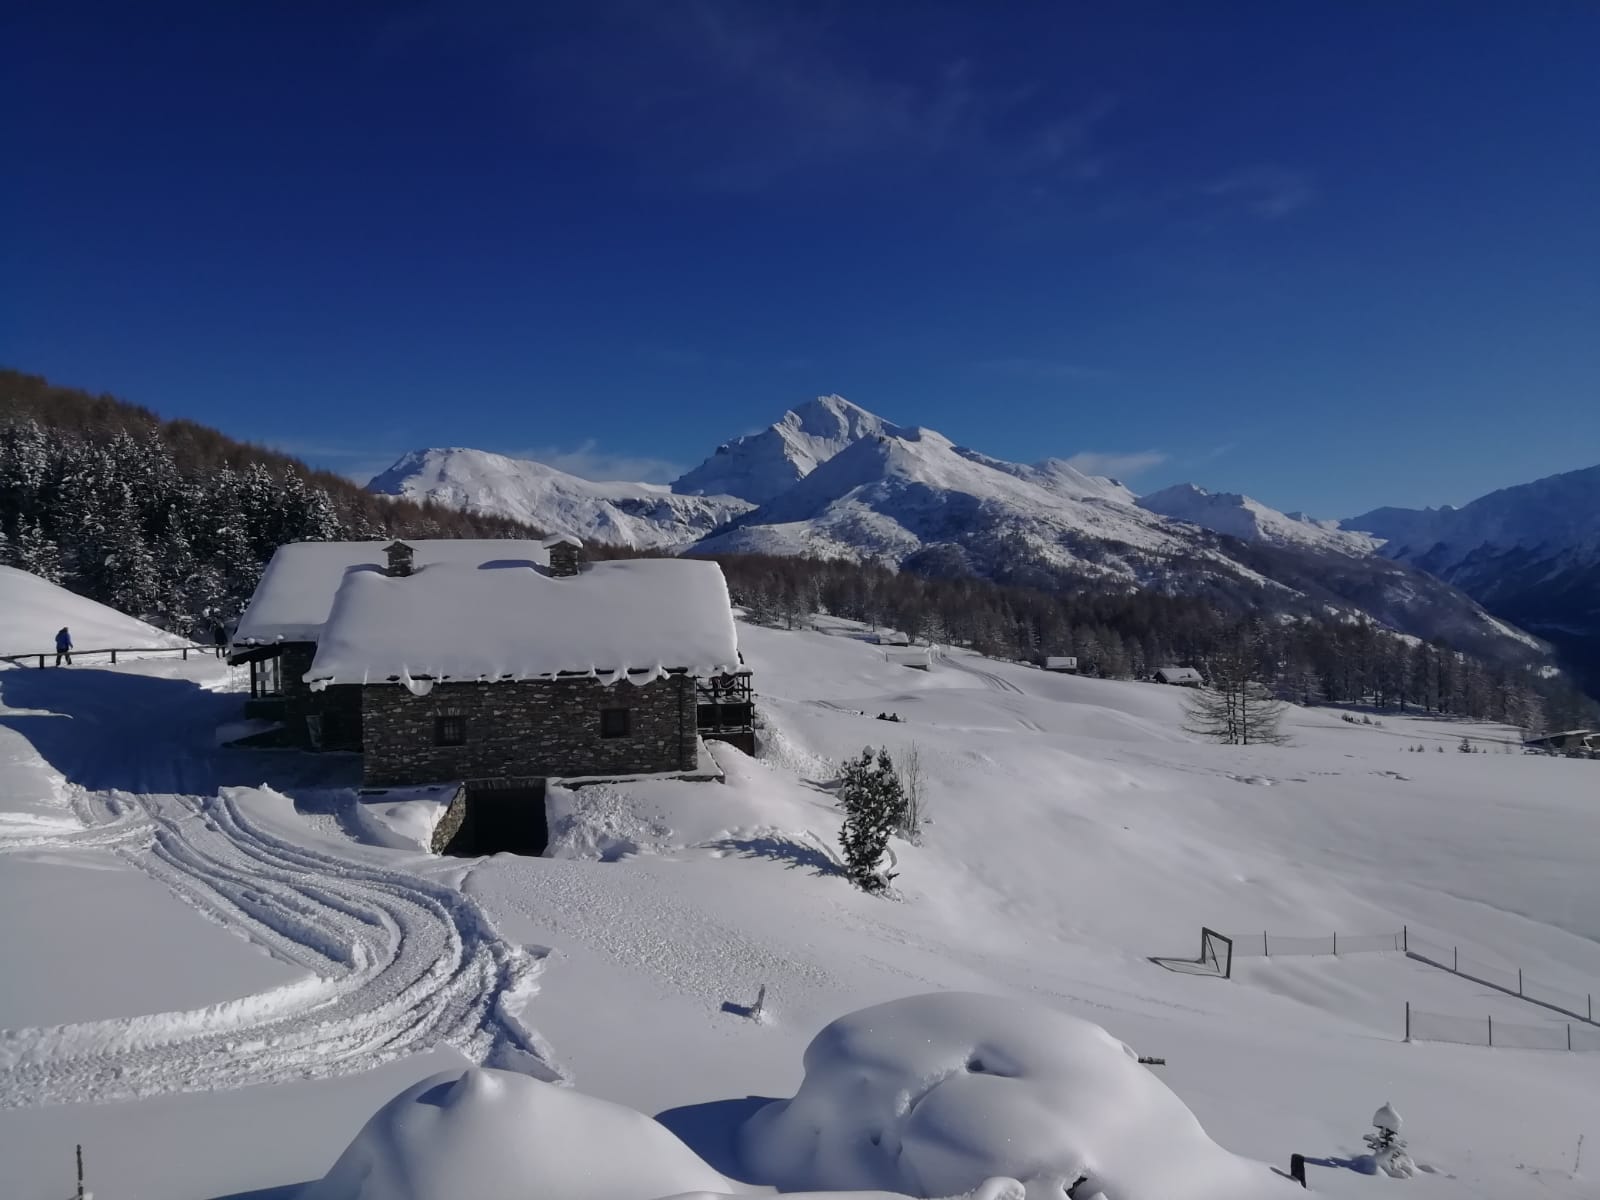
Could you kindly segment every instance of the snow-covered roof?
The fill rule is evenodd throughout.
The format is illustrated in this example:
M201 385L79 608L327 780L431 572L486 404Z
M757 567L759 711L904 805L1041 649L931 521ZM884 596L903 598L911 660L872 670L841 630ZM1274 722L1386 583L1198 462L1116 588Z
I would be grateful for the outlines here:
M1201 675L1197 669L1189 667L1162 667L1157 670L1156 674L1158 678L1168 682L1182 681L1187 682L1201 680Z
M432 681L527 679L590 671L609 681L646 682L673 668L708 675L738 668L737 640L725 579L716 563L671 558L596 562L574 577L555 578L525 563L433 563L404 578L373 571L350 571L338 591L306 679L315 685L367 683L394 679L418 688Z
M386 551L391 539L354 542L301 542L284 545L275 552L234 635L234 645L318 641L344 577L349 570L381 570L387 563ZM406 542L415 551L414 566L419 569L430 565L451 563L477 567L482 564L512 562L548 564L548 552L537 542L529 540L438 539Z

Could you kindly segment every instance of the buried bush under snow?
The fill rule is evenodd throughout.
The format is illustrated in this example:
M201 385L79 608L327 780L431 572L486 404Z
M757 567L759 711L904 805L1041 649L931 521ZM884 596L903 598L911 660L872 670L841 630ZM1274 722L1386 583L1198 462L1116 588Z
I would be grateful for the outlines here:
M443 1073L419 1082L389 1101L371 1118L324 1178L308 1187L299 1200L729 1200L733 1196L770 1195L770 1189L745 1185L723 1177L662 1125L636 1111L526 1076L497 1070L470 1069L461 1074ZM1020 1183L997 1178L954 1200L1024 1200ZM811 1196L811 1200L907 1200L878 1190ZM807 1200L807 1195L790 1194L786 1200Z
M955 1194L998 1176L1023 1180L1028 1200L1091 1200L1231 1200L1282 1195L1283 1182L1265 1165L1235 1156L1211 1142L1187 1107L1122 1043L1098 1027L1035 1002L972 994L949 993L917 996L874 1006L834 1021L811 1042L805 1054L803 1083L794 1098L761 1109L741 1130L741 1153L750 1172L782 1188L880 1188L922 1196Z
M795 1098L762 1108L739 1132L745 1175L784 1190L786 1200L896 1200L901 1197L961 1197L968 1200L1230 1200L1282 1197L1285 1183L1262 1164L1238 1157L1212 1143L1187 1108L1123 1044L1098 1027L1031 1001L955 993L917 996L862 1010L833 1022L813 1040L805 1055L805 1078ZM522 1075L474 1068L430 1077L401 1093L375 1113L325 1177L307 1189L300 1200L705 1200L772 1192L725 1178L662 1125L635 1111Z
M474 1068L458 1076L446 1073L418 1082L384 1105L369 1121L326 1176L308 1189L302 1200L459 1200L647 1200L683 1192L728 1192L734 1188L658 1122L629 1109L519 1074Z

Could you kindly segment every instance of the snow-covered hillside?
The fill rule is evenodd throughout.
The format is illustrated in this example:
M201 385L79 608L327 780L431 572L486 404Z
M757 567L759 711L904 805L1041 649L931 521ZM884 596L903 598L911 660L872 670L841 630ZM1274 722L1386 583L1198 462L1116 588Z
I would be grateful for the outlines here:
M158 629L107 606L70 592L31 573L0 565L0 654L20 654L53 650L57 630L68 626L75 647L81 650L185 646L189 640Z
M1378 538L1341 528L1336 520L1319 521L1302 513L1286 514L1241 494L1215 493L1186 482L1140 497L1136 503L1146 510L1244 540L1259 540L1286 546L1300 546L1355 555L1371 554L1381 543Z
M740 626L764 721L760 758L717 747L726 785L650 782L551 792L551 856L447 861L373 842L346 756L213 750L208 728L239 704L216 660L150 661L103 671L0 670L0 806L34 805L35 819L0 826L0 1133L7 1194L59 1195L82 1142L92 1188L168 1200L283 1194L330 1171L381 1105L417 1084L409 1128L439 1131L423 1146L486 1173L399 1195L485 1194L497 1168L529 1163L481 1079L448 1093L471 1064L566 1080L586 1096L656 1118L692 1155L643 1118L572 1097L535 1108L536 1169L626 1180L627 1155L596 1156L596 1146L651 1146L666 1186L748 1194L769 1183L819 1189L895 1179L887 1138L906 1138L908 1160L941 1184L1004 1159L1059 1170L1076 1154L1110 1200L1188 1200L1207 1191L1138 1190L1156 1171L1211 1155L1182 1109L1229 1155L1285 1170L1291 1151L1310 1156L1313 1195L1372 1196L1359 1138L1384 1100L1400 1110L1421 1173L1403 1186L1419 1199L1535 1195L1585 1200L1595 1177L1577 1138L1600 1127L1599 1054L1403 1041L1405 1004L1510 1038L1564 1038L1561 1015L1386 950L1404 926L1412 945L1454 947L1482 978L1525 978L1549 996L1600 991L1600 881L1593 870L1595 763L1521 756L1509 729L1387 715L1352 726L1333 711L1290 709L1290 747L1217 747L1183 733L1182 689L1066 677L946 648L921 672L890 662L862 629L824 618L813 632ZM840 877L832 779L862 744L920 748L930 822L920 845L894 841L897 899L868 898ZM876 1038L859 1015L807 1048L830 1023L875 1004L943 992L981 992L1084 1019L1159 1064L1116 1077L1067 1026L961 1006L893 1022ZM1195 963L1202 923L1236 935L1233 979L1218 979ZM879 1103L913 1071L930 1086L915 1114ZM415 1151L386 1117L364 1145ZM823 1111L810 1156L785 1128ZM1345 952L1303 958L1288 937L1322 947L1336 930ZM327 1189L362 1177L360 1144ZM1272 959L1245 956L1263 929L1275 939ZM614 1190L604 1200L660 1200L661 1190ZM828 1098L846 1075L855 1081L849 1107ZM1254 1166L1268 1197L1291 1185Z
M549 532L573 533L581 538L640 549L678 545L709 532L752 506L733 495L683 495L662 484L590 481L531 460L517 459L474 449L452 448L409 452L368 484L368 491L514 518Z

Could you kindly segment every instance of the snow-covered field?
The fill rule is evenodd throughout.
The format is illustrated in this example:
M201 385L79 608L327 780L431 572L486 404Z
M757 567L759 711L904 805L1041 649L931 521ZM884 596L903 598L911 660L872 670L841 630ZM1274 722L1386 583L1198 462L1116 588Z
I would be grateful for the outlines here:
M739 627L767 723L761 760L718 747L727 785L654 782L558 793L550 858L434 859L382 834L406 816L355 810L353 758L213 749L210 728L238 705L216 660L135 662L117 668L0 672L0 1195L68 1195L74 1143L83 1142L90 1184L101 1197L285 1200L327 1171L381 1104L414 1083L480 1063L571 1083L586 1095L656 1117L697 1152L660 1193L617 1190L615 1200L702 1189L906 1186L906 1177L795 1156L779 1108L739 1133L766 1102L793 1097L798 1115L839 1086L831 1055L801 1063L817 1032L851 1011L928 992L981 992L1030 1001L1091 1022L1164 1066L1128 1068L1167 1086L1223 1149L1285 1169L1291 1151L1330 1161L1358 1156L1373 1110L1387 1099L1403 1114L1419 1176L1404 1183L1313 1165L1312 1187L1342 1197L1392 1185L1419 1196L1594 1196L1600 1166L1600 1055L1402 1042L1403 1007L1538 1025L1554 1014L1394 954L1236 960L1232 981L1162 968L1151 956L1195 957L1202 923L1238 936L1409 934L1581 995L1600 986L1600 770L1594 763L1455 751L1463 734L1499 751L1511 731L1389 716L1354 727L1329 710L1291 710L1289 748L1199 745L1181 732L1181 693L1154 685L1084 680L943 650L926 673L898 666L840 622L802 633ZM831 782L841 759L868 744L921 750L932 822L920 847L896 842L896 899L867 898L837 875ZM1184 1141L1166 1117L1119 1132L1080 1114L1030 1147L1111 1156L1123 1135L1158 1159ZM590 1126L655 1143L654 1126L561 1102L547 1119L573 1134L543 1144L594 1153ZM920 1060L845 1028L828 1043L890 1072L923 1070ZM1234 1194L1214 1190L1228 1165L1195 1175L1194 1196L1297 1194L1261 1165ZM1115 1112L1166 1113L1165 1089L1134 1105L1109 1081L1092 1090ZM948 1184L950 1157L919 1144L926 1190ZM961 1153L993 1166L1002 1155L975 1136ZM460 1097L496 1094L492 1075L462 1083ZM929 1026L942 1032L986 1017L958 1012ZM1045 1091L1051 1112L1072 1112L1072 1096ZM865 1125L825 1133L860 1144ZM764 1018L745 1015L764 984Z

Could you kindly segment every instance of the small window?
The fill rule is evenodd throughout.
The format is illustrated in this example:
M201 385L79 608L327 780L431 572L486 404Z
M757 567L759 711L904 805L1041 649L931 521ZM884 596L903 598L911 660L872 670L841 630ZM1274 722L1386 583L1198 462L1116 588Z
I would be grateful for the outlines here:
M460 716L444 716L436 719L435 734L435 744L439 746L459 746L466 744L466 735L465 718Z
M631 728L630 711L625 708L609 708L601 710L600 719L600 732L602 738L619 738L628 736Z

